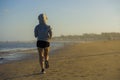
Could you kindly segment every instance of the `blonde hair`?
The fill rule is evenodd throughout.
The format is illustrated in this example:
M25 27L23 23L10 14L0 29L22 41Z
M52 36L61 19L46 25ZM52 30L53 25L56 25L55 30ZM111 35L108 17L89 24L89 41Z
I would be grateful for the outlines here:
M38 17L38 21L39 19L40 24L46 24L48 19L46 15L47 14L42 14L44 13L40 14Z

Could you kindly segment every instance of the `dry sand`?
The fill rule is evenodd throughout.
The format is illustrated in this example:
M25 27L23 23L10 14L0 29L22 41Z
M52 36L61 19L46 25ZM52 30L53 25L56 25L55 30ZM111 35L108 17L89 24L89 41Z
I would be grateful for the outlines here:
M72 45L66 46L65 47L55 51L53 55L50 55L50 68L47 70L45 71L48 73L44 74L39 74L40 70L40 67L38 61L37 53L33 53L33 58L19 61L9 63L0 65L0 80L120 80L120 41L101 41L97 42L81 43L80 43Z

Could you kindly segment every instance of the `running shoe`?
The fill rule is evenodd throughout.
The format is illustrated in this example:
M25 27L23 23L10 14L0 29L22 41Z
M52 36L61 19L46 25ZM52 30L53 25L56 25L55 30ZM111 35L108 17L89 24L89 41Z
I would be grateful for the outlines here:
M44 69L42 69L40 73L41 74L45 74L46 73Z

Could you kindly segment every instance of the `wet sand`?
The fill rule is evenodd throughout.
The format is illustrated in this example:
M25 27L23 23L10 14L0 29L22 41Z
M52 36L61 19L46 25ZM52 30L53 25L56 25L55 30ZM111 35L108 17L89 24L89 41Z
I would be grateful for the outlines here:
M95 42L81 43L70 45L64 46L63 48L55 50L51 56L50 54L50 68L46 70L46 74L39 74L40 70L40 66L38 62L38 53L36 52L32 53L28 53L33 55L33 57L31 58L18 61L11 62L6 64L0 64L0 80L120 80L120 41L98 41L100 42Z

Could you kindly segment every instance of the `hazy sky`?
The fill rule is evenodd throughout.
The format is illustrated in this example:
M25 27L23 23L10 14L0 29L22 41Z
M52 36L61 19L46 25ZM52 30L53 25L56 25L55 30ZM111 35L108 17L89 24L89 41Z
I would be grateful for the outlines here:
M46 13L46 14L48 17L48 24L51 25L51 26L53 30L53 36L66 35L80 35L84 33L92 33L111 32L120 32L120 0L0 0L0 41L24 41L35 40L34 35L34 28L38 23L38 22L37 18L40 13Z

